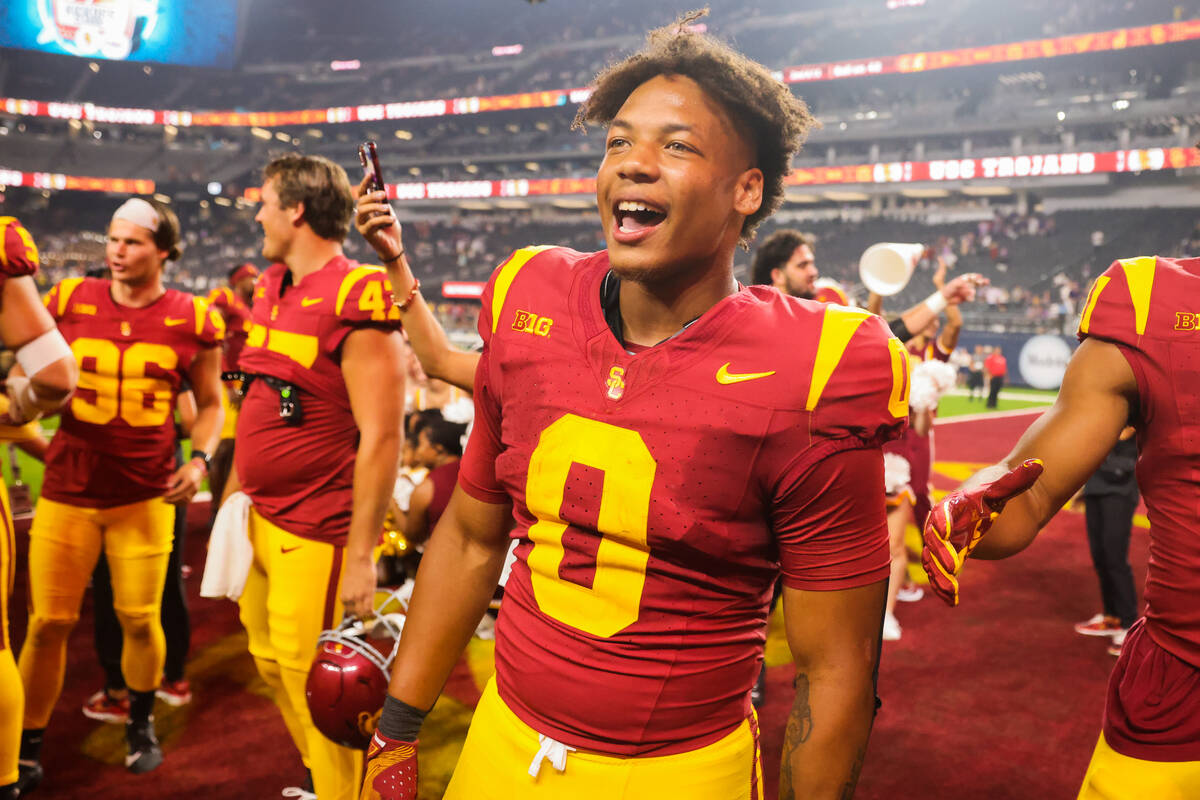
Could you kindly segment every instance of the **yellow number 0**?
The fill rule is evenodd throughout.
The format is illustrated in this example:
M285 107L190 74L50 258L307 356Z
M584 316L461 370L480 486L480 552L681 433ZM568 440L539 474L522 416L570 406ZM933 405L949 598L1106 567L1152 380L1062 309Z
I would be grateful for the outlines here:
M153 364L165 370L174 369L179 361L176 351L165 345L140 342L130 345L123 354L114 342L102 339L80 338L73 341L71 347L79 365L89 356L96 361L92 371L80 370L79 389L95 392L95 401L86 399L77 392L71 402L71 413L80 421L96 424L106 424L119 416L132 427L161 426L172 413L172 392L168 381L146 376L146 365Z
M595 636L610 637L635 622L639 614L649 552L647 537L649 502L657 465L639 433L634 431L567 413L544 430L530 460L526 490L527 507L538 520L528 531L533 544L528 560L534 594L541 611L561 622ZM597 527L602 536L597 553L593 583L591 589L558 577L564 553L563 534L569 525L559 517L571 464L582 464L604 473Z

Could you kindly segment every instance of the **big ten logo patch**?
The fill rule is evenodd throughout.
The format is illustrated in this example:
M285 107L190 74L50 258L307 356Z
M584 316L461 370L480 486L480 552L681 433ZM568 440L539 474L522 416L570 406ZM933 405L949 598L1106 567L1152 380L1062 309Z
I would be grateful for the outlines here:
M1200 315L1194 313L1177 311L1175 313L1176 319L1175 330L1184 331L1193 331L1200 328Z
M541 317L531 312L516 310L512 328L515 330L543 337L548 336L554 321L547 317Z

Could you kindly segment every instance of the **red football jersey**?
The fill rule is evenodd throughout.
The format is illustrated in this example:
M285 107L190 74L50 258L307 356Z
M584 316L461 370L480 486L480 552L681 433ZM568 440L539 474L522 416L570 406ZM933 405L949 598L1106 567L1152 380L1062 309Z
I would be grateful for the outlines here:
M279 417L280 394L261 380L253 380L240 409L236 438L235 459L237 473L256 510L273 523L297 536L344 545L351 517L353 473L359 435L341 370L340 350L345 337L360 327L399 330L399 310L394 306L390 285L381 266L362 266L340 255L293 286L287 266L275 263L263 273L256 285L247 341L239 357L239 368L246 373L272 376L297 386L303 422L296 426Z
M223 335L223 320L200 298L172 289L149 305L138 309L120 305L112 299L109 279L71 278L57 283L44 300L79 363L79 384L69 404L62 410L61 423L47 451L43 496L55 501L84 507L109 508L162 495L174 470L175 444L174 414L176 397L198 352L218 345Z
M38 268L39 258L37 247L32 237L15 217L7 216L0 216L0 282L9 277L18 277L35 274Z
M506 703L530 726L569 745L622 756L689 751L718 739L744 720L761 659L771 589L781 569L787 585L806 590L836 590L884 580L889 566L880 445L900 432L907 418L908 368L902 346L880 319L863 311L791 298L768 287L741 288L671 340L631 356L606 325L599 290L609 267L607 252L583 254L561 248L532 248L519 251L495 272L484 293L480 329L485 346L475 382L476 422L458 480L466 492L487 503L513 501L517 560L507 584L496 649L498 689Z
M1195 739L1195 720L1200 718L1200 693L1187 689L1200 679L1200 529L1196 521L1200 503L1200 259L1175 260L1145 256L1117 261L1093 284L1079 325L1078 338L1094 337L1116 344L1132 368L1139 389L1136 422L1139 455L1137 477L1150 519L1150 550L1145 592L1145 634L1170 656L1156 655L1142 644L1122 658L1110 684L1105 726L1105 737L1116 750L1136 758L1167 761L1200 760L1200 740Z
M207 299L208 304L220 313L225 323L225 336L222 352L222 371L227 372L238 371L238 359L247 337L250 327L250 309L230 287L219 287L212 290Z

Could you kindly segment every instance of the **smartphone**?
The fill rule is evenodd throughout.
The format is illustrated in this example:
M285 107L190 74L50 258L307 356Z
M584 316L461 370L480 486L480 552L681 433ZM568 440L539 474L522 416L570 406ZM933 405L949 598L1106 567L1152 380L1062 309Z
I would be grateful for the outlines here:
M358 146L358 154L365 174L371 178L371 191L385 191L385 186L378 158L376 142L371 139Z

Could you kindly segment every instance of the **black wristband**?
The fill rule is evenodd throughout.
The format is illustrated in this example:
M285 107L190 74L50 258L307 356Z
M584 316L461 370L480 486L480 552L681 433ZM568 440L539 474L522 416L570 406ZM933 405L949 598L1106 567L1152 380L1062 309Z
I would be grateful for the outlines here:
M379 732L390 739L407 742L416 741L421 725L428 712L422 711L395 698L389 694L385 700L378 727Z
M211 455L202 450L194 449L191 452L189 460L199 458L203 461L206 469L210 465L211 459Z
M898 317L889 324L892 333L902 342L907 342L913 337L913 333L907 327L902 317Z

